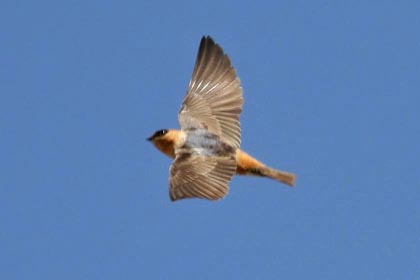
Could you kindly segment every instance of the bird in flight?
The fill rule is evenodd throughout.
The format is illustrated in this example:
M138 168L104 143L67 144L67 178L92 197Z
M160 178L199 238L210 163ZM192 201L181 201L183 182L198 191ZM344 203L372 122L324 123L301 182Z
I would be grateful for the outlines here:
M174 201L187 198L199 198L213 200L219 200L226 196L229 189L228 185L234 174L260 176L274 179L290 186L294 185L296 176L294 174L274 169L264 164L240 149L241 139L240 116L243 105L243 93L240 81L230 60L219 45L215 43L211 37L207 36L202 38L191 80L178 116L181 130L169 129L158 130L148 139L163 153L174 159L173 163L170 168L170 199Z

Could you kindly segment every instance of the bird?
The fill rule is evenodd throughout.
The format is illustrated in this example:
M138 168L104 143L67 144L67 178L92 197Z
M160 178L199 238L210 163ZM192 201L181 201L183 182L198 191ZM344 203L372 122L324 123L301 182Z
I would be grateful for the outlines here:
M171 201L175 201L188 198L198 198L212 200L220 200L228 194L230 182L234 174L258 176L270 178L291 186L295 186L296 174L275 169L258 160L241 149L241 136L240 115L243 109L243 91L239 77L229 57L217 43L209 36L202 36L193 72L186 95L181 106L178 116L181 129L160 129L147 139L153 143L156 148L174 160L170 168L169 193Z

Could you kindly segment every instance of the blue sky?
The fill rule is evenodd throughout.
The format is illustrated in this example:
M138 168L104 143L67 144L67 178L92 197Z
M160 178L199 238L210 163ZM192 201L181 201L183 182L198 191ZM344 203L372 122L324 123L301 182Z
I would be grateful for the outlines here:
M420 279L420 174L419 170L420 114L420 29L419 4L415 1L396 4L391 1L269 1L259 3L248 1L178 1L170 2L148 1L5 1L0 4L0 132L0 249L0 279L385 279ZM171 204L168 193L168 171L171 161L144 139L159 128L178 128L177 114L191 76L200 38L210 34L230 56L244 87L245 106L242 116L242 148L268 164L298 174L297 187L292 189L267 179L239 177L233 179L229 196L218 202L187 200Z

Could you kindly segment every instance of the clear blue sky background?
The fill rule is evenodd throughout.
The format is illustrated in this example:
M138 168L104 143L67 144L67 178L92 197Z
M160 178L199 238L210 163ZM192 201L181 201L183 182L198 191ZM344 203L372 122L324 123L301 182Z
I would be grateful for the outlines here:
M6 1L0 3L0 173L0 279L402 279L420 279L420 112L420 4L414 1L395 4L391 1L269 1L257 4L250 1L77 1ZM298 173L297 187L292 189L267 179L234 177L229 194L223 201L186 200L171 204L168 194L168 171L171 161L144 139L160 128L178 127L177 114L192 72L201 35L212 35L230 56L243 83L245 104L242 116L243 148L270 165Z

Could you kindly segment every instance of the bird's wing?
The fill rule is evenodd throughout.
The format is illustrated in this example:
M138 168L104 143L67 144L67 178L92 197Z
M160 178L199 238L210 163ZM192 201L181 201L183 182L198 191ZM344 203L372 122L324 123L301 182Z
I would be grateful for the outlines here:
M219 136L221 140L236 148L240 148L241 138L241 131L239 119L243 104L242 88L240 84L240 80L237 76L235 68L231 64L229 57L223 53L222 48L218 45L209 37L203 37L201 41L198 54L191 81L190 81L188 90L179 113L179 121L182 129L195 128L204 128Z
M214 156L208 157L193 155L185 153L177 155L170 169L170 197L172 201L187 198L200 198L214 200L223 198L228 192L229 188L228 184L230 181L236 170L236 161L233 156L231 157L218 157Z

